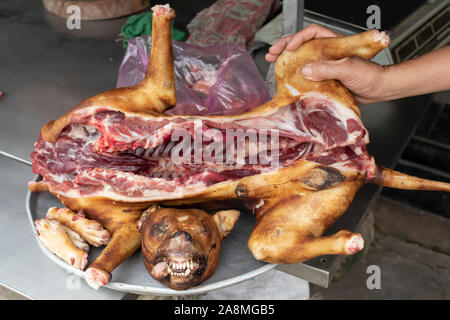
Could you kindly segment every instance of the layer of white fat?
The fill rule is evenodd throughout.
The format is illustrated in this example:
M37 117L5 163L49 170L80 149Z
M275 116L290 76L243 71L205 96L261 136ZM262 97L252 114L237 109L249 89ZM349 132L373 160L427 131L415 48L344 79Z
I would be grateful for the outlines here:
M177 199L184 197L188 194L200 192L204 191L206 189L206 185L204 182L200 181L194 184L186 186L177 186L176 184L166 180L158 178L148 178L135 175L134 174L120 171L116 171L116 175L122 177L126 177L129 179L145 179L156 183L160 182L166 185L172 185L175 190L169 191L145 188L143 191L137 183L127 190L128 195L117 191L109 184L103 181L101 190L90 193L89 196L96 196L110 198L119 201L136 202L157 200L162 199L166 200ZM58 194L72 198L79 198L86 195L81 194L79 189L75 188L67 191L58 191ZM133 196L133 192L138 191L142 192L142 196L139 197Z
M71 130L67 134L67 136L74 140L80 140L84 141L84 145L89 144L98 139L100 135L100 133L95 126L76 123L75 123L71 125Z

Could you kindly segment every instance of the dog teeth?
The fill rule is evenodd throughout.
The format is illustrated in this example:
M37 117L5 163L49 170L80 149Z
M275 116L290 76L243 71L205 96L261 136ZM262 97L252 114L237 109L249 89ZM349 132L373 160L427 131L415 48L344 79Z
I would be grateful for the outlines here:
M186 277L190 275L194 265L193 259L192 258L187 261L182 263L169 262L167 268L168 273L172 276L181 277Z

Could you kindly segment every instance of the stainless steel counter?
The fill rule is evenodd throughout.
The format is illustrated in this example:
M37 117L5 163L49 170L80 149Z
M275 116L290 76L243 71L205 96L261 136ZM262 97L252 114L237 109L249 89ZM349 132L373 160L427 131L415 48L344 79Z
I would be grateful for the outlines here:
M124 293L107 289L93 290L86 285L85 281L65 271L42 254L31 230L25 210L24 198L27 191L27 182L35 176L30 172L29 167L10 159L0 156L0 241L2 245L0 249L0 284L26 297L34 299L120 299L124 298Z
M42 125L51 119L57 118L83 99L115 87L118 69L124 52L121 43L113 41L120 31L120 26L112 24L115 28L105 30L102 34L93 38L84 36L85 23L81 22L81 30L70 31L65 28L65 20L45 12L40 1L10 0L0 2L0 90L4 92L0 105L0 149L27 160ZM99 30L112 22L99 22ZM62 22L56 25L53 20Z
M77 31L75 36L67 34L67 30L58 31L52 26L64 25L65 20L46 14L40 1L10 0L0 2L0 89L5 94L0 100L0 241L3 245L0 248L0 284L26 297L37 299L124 299L125 293L106 289L96 291L89 288L83 280L77 282L78 277L68 274L45 256L38 247L30 228L25 212L24 198L27 190L27 183L34 175L28 165L4 157L5 153L12 154L27 161L41 126L50 119L60 116L83 98L114 87L118 69L123 53L121 43L113 42L119 31L121 24L114 28L108 28L109 22L95 38L85 38L83 33Z
M45 14L39 1L15 0L3 0L0 4L0 89L5 94L0 101L0 215L0 262L0 283L31 298L109 299L122 298L123 294L104 289L98 291L88 290L83 282L79 290L68 290L66 284L68 275L39 252L28 225L24 211L26 184L32 177L31 168L22 163L4 157L10 155L27 162L42 125L49 120L59 117L84 98L115 87L118 68L124 52L120 44L112 40L119 32L119 24L116 20L83 25L81 31L71 32L64 28L64 20ZM421 96L402 100L361 107L363 120L370 133L372 143L368 146L369 151L381 165L393 166L427 105L428 96ZM380 189L369 184L359 191L351 207L326 233L333 233L340 229L355 230ZM289 266L286 271L323 286L328 286L336 266L336 256L324 256L303 264ZM97 32L83 32L84 26Z

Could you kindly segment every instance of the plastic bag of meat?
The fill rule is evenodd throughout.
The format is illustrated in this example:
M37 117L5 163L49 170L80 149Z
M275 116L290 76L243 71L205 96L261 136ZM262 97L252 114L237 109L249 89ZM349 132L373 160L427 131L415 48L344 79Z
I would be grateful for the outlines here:
M204 46L216 45L222 43L230 43L239 44L247 48L250 52L262 45L253 40L255 34L267 20L271 18L281 7L279 0L218 0L209 7L199 12L187 27L190 35L187 41L189 43Z
M201 47L181 42L173 41L177 103L175 107L166 113L171 114L196 115L216 115L239 114L262 104L271 99L265 83L248 52L242 47L231 44L224 44L207 47ZM126 52L119 70L117 87L122 87L135 85L143 79L147 68L148 57L150 53L151 41L150 35L129 40Z

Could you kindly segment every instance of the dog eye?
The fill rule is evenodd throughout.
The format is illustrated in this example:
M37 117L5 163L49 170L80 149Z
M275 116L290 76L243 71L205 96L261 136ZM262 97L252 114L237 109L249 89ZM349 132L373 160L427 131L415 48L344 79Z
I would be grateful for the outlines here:
M165 234L169 226L167 223L163 222L159 223L152 225L151 232L152 236L161 236Z

